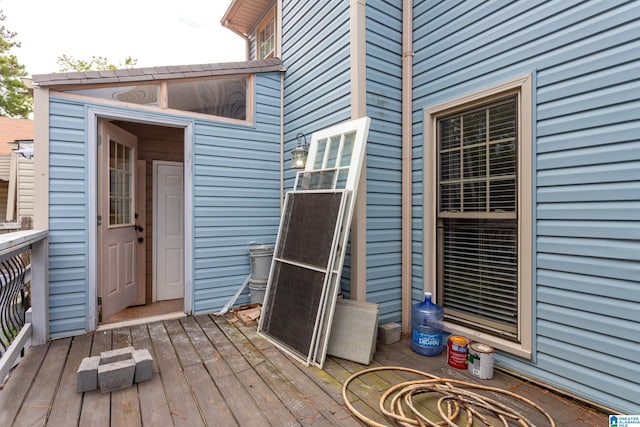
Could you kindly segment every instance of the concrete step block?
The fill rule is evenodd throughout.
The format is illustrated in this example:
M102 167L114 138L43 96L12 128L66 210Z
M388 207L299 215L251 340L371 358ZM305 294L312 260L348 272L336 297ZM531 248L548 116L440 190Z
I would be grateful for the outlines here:
M128 359L99 365L98 368L98 380L101 393L107 393L129 387L133 384L136 365L134 359Z
M100 356L94 356L92 357L85 357L81 362L77 371L77 392L86 392L96 390L98 383L98 369L100 362Z
M400 341L401 335L401 325L398 323L386 323L378 327L378 342L385 345L391 344Z
M137 383L151 379L153 374L152 370L153 368L153 359L150 353L147 349L142 349L140 350L136 350L132 353L133 359L135 363L135 376L134 380L136 384Z
M135 349L131 346L123 348L101 352L100 356L101 360L101 364L108 364L114 362L130 359L132 358L132 354Z

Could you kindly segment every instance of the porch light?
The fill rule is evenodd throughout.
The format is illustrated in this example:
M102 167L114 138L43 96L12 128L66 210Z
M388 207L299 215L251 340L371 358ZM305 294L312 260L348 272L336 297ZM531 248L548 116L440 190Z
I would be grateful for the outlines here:
M299 144L291 152L291 167L295 169L301 169L305 168L309 147L307 143L305 135L301 133L297 133L296 138Z

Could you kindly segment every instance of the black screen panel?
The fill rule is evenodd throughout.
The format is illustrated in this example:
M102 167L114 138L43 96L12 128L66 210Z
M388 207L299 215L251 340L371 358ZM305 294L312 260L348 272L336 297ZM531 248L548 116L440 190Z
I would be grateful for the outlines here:
M277 249L276 258L284 259L321 268L326 269L328 264L336 226L340 212L341 203L344 192L329 192L327 193L289 193L285 206L285 211L281 228L281 234Z
M281 262L275 261L272 282L262 315L262 330L268 334L302 355L306 358L309 354L310 348L323 289L325 273Z

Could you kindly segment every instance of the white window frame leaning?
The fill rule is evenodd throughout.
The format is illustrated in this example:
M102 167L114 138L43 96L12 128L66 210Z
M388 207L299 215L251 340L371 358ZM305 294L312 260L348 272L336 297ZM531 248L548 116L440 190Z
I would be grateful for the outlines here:
M425 291L437 292L436 278L437 246L436 221L437 217L437 185L438 181L436 120L439 117L499 99L513 93L518 93L518 144L517 171L518 234L518 338L516 342L465 326L445 321L445 330L453 334L464 336L473 341L479 341L511 354L530 359L532 355L533 326L532 241L532 172L532 75L526 75L492 87L460 97L424 110L424 172L424 251Z

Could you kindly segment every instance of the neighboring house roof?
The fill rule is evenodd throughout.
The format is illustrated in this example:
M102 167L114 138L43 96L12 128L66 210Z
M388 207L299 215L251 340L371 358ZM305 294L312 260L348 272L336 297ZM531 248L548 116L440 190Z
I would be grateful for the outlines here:
M9 154L14 147L10 143L20 140L34 140L34 127L33 120L28 119L24 119L4 117L0 117L0 154Z
M74 72L32 75L34 87L45 87L79 85L140 82L145 81L211 77L226 75L276 71L284 71L281 60L277 58L239 62L202 64L196 65L164 66L98 71Z
M259 19L264 13L268 6L272 4L273 0L234 0L229 7L221 21L222 25L243 36L247 37Z

